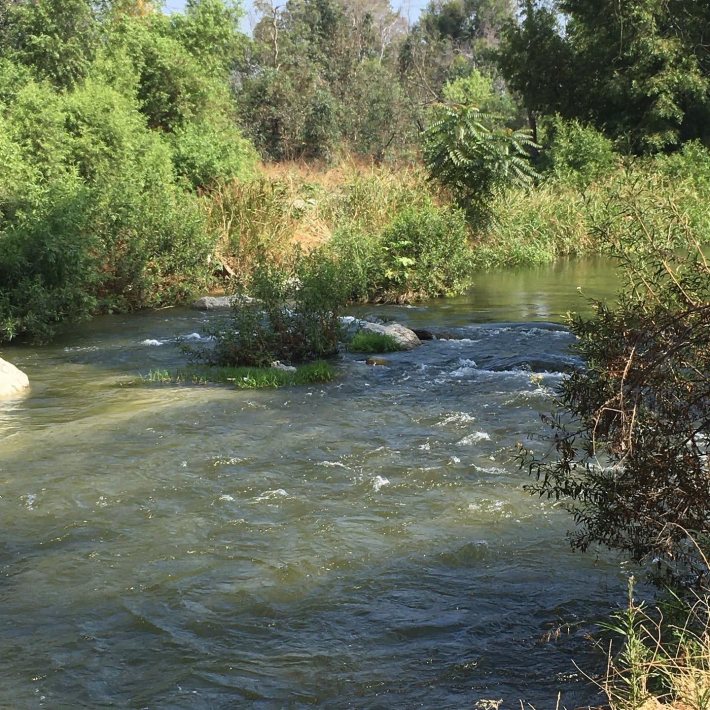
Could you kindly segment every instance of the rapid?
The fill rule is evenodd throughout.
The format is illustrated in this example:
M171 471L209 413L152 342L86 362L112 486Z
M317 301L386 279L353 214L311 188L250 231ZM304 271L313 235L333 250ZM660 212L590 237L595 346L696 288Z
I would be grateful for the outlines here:
M601 701L597 690L583 675L603 668L587 637L596 622L624 599L626 566L609 553L572 553L564 536L572 520L555 502L533 498L523 488L528 479L514 461L516 444L543 446L533 438L544 432L538 413L549 411L555 387L577 362L563 319L568 310L588 310L583 296L606 297L617 288L613 268L605 261L582 261L523 271L483 274L467 296L404 307L370 307L353 311L391 318L440 335L411 352L386 355L387 366L368 366L361 355L343 354L335 383L271 391L240 391L220 386L123 386L140 373L184 365L178 338L196 338L213 315L182 309L106 317L68 330L51 347L8 347L2 355L27 372L33 387L28 398L0 404L0 706L16 708L199 708L270 707L439 708L485 707L520 708L520 699L542 710L555 707L559 691L567 708Z

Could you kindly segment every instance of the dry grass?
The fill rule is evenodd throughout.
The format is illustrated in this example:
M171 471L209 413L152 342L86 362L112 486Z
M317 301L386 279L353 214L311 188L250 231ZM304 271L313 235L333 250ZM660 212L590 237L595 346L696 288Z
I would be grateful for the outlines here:
M598 684L608 698L610 710L710 710L710 590L705 588L693 593L689 601L673 595L670 615L665 615L660 607L647 608L633 599L633 578L629 587L629 600L626 610L616 616L616 622L608 626L622 636L623 645L617 653L609 652L606 678Z
M345 227L354 228L367 235L376 235L387 226L401 209L422 204L431 198L429 185L423 172L413 166L396 169L349 159L334 166L297 162L262 165L260 177L246 182L234 181L222 184L204 197L210 227L218 236L217 258L240 278L249 273L258 255L263 254L277 262L287 258L295 247L305 251L311 251L329 242L335 230Z

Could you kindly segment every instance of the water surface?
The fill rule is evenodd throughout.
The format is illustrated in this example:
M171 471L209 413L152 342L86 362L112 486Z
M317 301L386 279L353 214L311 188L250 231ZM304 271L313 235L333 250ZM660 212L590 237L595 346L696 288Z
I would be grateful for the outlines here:
M549 408L552 391L574 359L571 337L560 324L565 311L586 308L576 289L598 298L616 287L610 266L602 262L569 262L553 268L482 275L468 296L406 308L367 309L449 337L424 343L416 352L387 355L388 367L369 367L359 357L343 356L336 383L278 391L246 392L220 387L123 387L136 373L183 364L176 337L194 337L212 316L180 309L101 319L69 331L52 347L6 349L4 355L29 373L32 396L0 407L0 625L0 705L14 708L59 707L233 708L238 707L474 708L479 701L504 699L501 708L518 708L520 698L542 709L555 707L558 691L569 708L599 700L572 663L594 671L599 665L585 638L595 621L624 596L624 570L613 557L571 554L564 536L570 520L550 502L531 498L522 490L527 478L511 458L515 445L540 430L538 413Z

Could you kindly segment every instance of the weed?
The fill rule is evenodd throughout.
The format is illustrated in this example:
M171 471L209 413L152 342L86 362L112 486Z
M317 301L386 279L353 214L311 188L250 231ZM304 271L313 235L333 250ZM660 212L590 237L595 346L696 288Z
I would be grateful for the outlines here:
M384 334L364 331L360 331L354 335L349 344L349 350L353 352L366 353L382 353L399 351L402 349L397 342L392 336Z
M335 368L329 363L321 360L299 366L294 369L284 369L273 367L227 367L195 366L171 372L164 370L152 370L138 381L128 384L164 384L175 385L179 384L196 385L219 384L231 385L238 389L260 389L286 387L330 382L336 377Z

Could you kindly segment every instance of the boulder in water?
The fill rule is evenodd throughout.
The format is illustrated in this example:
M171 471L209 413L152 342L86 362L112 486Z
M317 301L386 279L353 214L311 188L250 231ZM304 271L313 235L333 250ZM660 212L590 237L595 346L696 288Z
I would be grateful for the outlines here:
M393 323L381 324L362 321L359 330L388 336L393 339L401 350L411 350L421 345L421 341L412 330L398 323Z
M250 303L254 300L246 296L242 296L240 297L232 295L233 296L205 296L196 300L192 304L192 308L199 310L209 311L213 310L230 309L237 299L243 303Z
M0 358L0 398L6 398L20 395L29 388L29 380L26 374L10 363Z
M389 336L395 341L401 350L410 350L422 344L414 331L398 323L378 323L367 320L358 319L351 316L347 316L340 319L348 340L360 331L364 331Z

